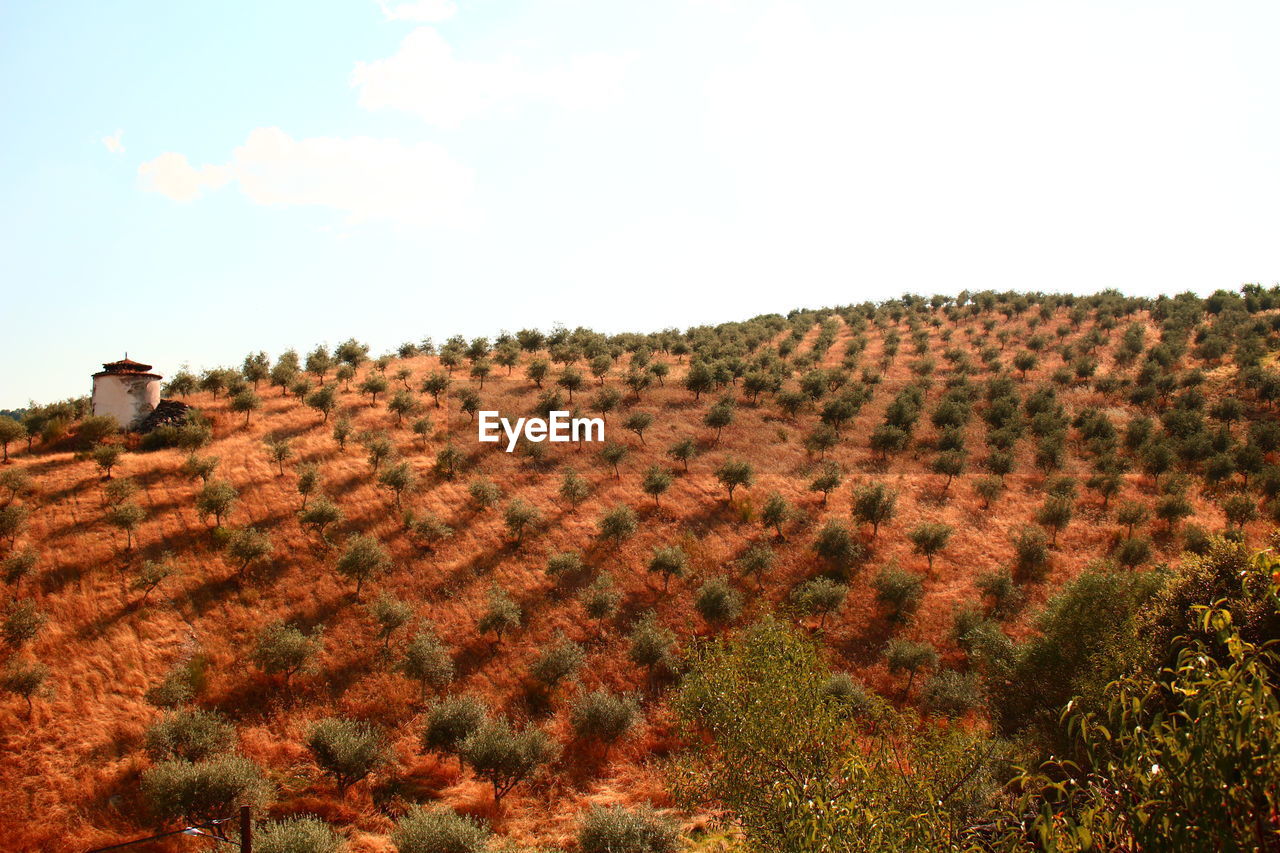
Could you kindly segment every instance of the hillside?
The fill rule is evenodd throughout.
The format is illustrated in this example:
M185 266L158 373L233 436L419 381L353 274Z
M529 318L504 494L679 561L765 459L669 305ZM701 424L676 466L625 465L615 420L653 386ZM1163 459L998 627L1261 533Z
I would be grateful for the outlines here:
M649 609L675 634L678 652L772 612L803 626L830 664L900 708L925 710L927 671L913 681L886 666L884 644L894 636L934 644L940 670L974 670L952 627L966 606L995 617L1014 643L1034 633L1033 617L1053 594L1091 565L1177 566L1208 532L1262 544L1275 526L1278 454L1275 294L1249 290L1204 300L985 294L808 311L680 332L610 336L561 330L524 348L503 338L425 353L414 344L383 360L354 357L354 378L336 380L338 362L304 377L336 390L328 416L267 376L238 389L225 375L171 396L193 406L213 430L197 456L218 458L209 482L229 482L239 497L220 525L196 511L203 480L184 471L190 447L147 448L138 435L104 437L125 450L106 477L76 424L10 446L10 471L26 472L32 484L10 500L30 510L5 557L35 550L36 566L4 589L7 600L32 603L48 620L31 641L3 646L6 661L43 661L51 690L0 701L0 846L7 850L80 850L147 834L157 825L141 792L144 773L158 761L147 749L147 732L164 714L147 695L182 666L198 671L192 703L233 723L236 748L273 782L270 815L315 814L335 826L353 851L389 850L393 821L414 803L435 803L487 820L512 849L575 848L578 824L591 805L652 803L688 831L717 826L717 809L682 806L670 792L667 761L685 750L670 701L680 676L660 668L652 677L629 657L631 630ZM494 805L493 788L453 756L425 751L420 740L425 712L439 693L477 695L493 713L546 730L562 754ZM475 389L481 408L526 417L551 390L586 416L603 388L621 397L606 417L606 441L628 448L614 470L597 443L479 444L463 389ZM308 727L326 716L368 721L386 734L389 760L341 792L307 749ZM573 735L570 704L597 687L638 696L644 718L608 752ZM322 650L291 677L264 672L251 653L263 628L279 621L322 635ZM456 674L448 688L424 690L398 668L407 644L427 621L449 652ZM353 534L373 536L390 555L390 567L357 586L335 568ZM562 635L585 649L583 665L551 690L537 689L530 667ZM326 494L343 513L324 538L299 522L299 471L309 464L319 473L308 506ZM893 564L921 582L918 607L895 620L873 581ZM793 590L815 576L847 582L847 597L827 615L796 612ZM694 605L698 589L721 577L743 602L726 627L708 622ZM896 491L896 509L875 531L852 511L859 488L877 483ZM477 626L495 586L519 603L520 625L498 638ZM407 461L414 483L401 495L377 481L367 448L382 433L394 449L378 473ZM580 594L604 571L622 594L617 612L597 623L585 614ZM241 571L225 545L247 527L269 535L270 552ZM383 643L369 606L386 595L410 606L413 615ZM619 505L635 511L636 532L615 542L600 537L600 519ZM648 568L656 548L680 547L688 563L667 582ZM992 716L979 701L949 709L954 725L987 730ZM136 582L144 563L167 559L177 571L144 596ZM844 551L815 552L821 533L836 520L854 535ZM752 546L768 546L777 557L758 582L740 564ZM732 459L749 463L751 480L729 494L716 472ZM525 501L539 515L517 541L507 520L511 501ZM113 498L144 511L131 535L108 520ZM578 551L586 567L566 577L548 576L548 557ZM794 509L777 534L761 517L772 492ZM1047 563L1016 545L1027 527L1045 531ZM570 468L588 482L588 495L575 507L560 491ZM641 487L652 465L670 471L670 485L656 500ZM1013 592L1003 608L989 594L997 571L1008 568ZM435 372L452 378L437 406L421 384ZM480 479L497 485L498 502L480 507L471 488ZM387 407L399 388L421 407L401 418ZM667 451L685 438L697 449L685 466ZM922 525L948 526L932 557ZM452 477L437 461L449 446L461 453ZM422 520L435 518L453 531L434 542ZM635 412L653 415L641 434L623 426ZM567 368L582 373L573 393L556 384ZM527 371L539 359L551 362L540 388ZM359 389L379 373L389 387L374 396ZM274 460L267 441L288 442L288 459ZM833 477L829 498L810 486L824 473ZM1185 511L1156 512L1171 496L1185 499ZM989 462L1007 442L1011 471ZM333 427L345 418L352 432L342 448ZM636 373L650 378L637 393L625 380ZM108 488L132 480L137 494Z

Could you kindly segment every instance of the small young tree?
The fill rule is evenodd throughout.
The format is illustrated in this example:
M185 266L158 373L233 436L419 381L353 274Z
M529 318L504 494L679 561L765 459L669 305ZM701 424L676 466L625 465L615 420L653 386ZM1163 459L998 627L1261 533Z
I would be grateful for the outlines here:
M659 465L652 465L646 470L642 484L643 491L654 499L656 507L660 504L659 497L668 490L672 483L672 476L669 470Z
M503 718L486 720L462 742L459 754L476 775L488 781L493 788L495 807L500 808L502 798L517 785L529 778L544 765L554 758L557 751L555 743L542 730L530 727L518 732Z
M782 527L791 517L793 513L792 507L779 492L774 491L768 495L761 510L761 522L764 526L774 528L777 538L783 539Z
M1222 508L1229 525L1234 527L1238 531L1242 531L1244 525L1258 518L1258 509L1257 504L1253 498L1242 495L1234 495L1223 502Z
M29 719L33 709L33 698L51 692L48 682L50 671L46 665L37 661L24 660L12 657L0 673L0 691L22 698L26 705L26 714Z
M404 418L414 416L421 408L419 400L406 390L398 390L388 403L388 410L395 415L397 427L402 427Z
M515 631L520 627L523 616L522 608L508 592L496 586L489 590L486 609L477 622L477 629L482 634L493 632L495 637L494 646L500 643L504 634Z
M813 548L818 555L838 570L843 570L864 556L864 548L844 523L836 519L831 519L821 529L815 538Z
M953 450L939 454L932 463L932 469L935 474L946 477L942 494L946 494L954 478L961 475L965 469L967 461L967 455L962 450Z
M109 508L106 514L107 522L118 528L126 534L126 550L132 550L134 533L146 517L146 512L142 507L131 501L125 501Z
M398 853L480 853L488 848L488 842L492 834L488 828L475 819L442 807L427 808L416 804L404 816L399 819L391 833L391 841Z
M544 359L533 359L528 364L525 371L527 378L534 382L540 390L543 386L543 382L548 374L550 369L549 363Z
M769 546L757 544L750 546L739 560L739 565L743 573L753 576L756 580L758 588L763 591L763 577L773 566L776 561L776 554Z
M340 796L344 795L348 787L366 777L388 759L385 736L367 722L340 718L325 718L314 724L307 733L307 745L316 763L322 771L333 777Z
M618 505L605 514L598 523L599 537L617 546L634 535L639 526L634 511L626 505Z
M233 751L235 741L235 727L216 712L193 708L175 710L166 714L148 729L144 738L148 754L158 760L182 759L188 761L200 761Z
M399 508L402 504L403 495L415 491L418 486L418 475L409 462L403 461L389 467L379 475L378 480L379 485L393 492L396 507Z
M196 823L224 817L239 805L248 805L255 809L264 807L271 798L271 785L252 761L237 755L224 755L195 763L179 759L157 763L142 774L142 793L151 814L165 822L180 820Z
M377 396L387 391L389 387L389 383L385 375L380 373L371 371L359 385L358 390L363 394L368 394L370 397L370 406L376 405Z
M653 424L653 415L647 412L638 411L630 414L625 420L623 425L626 430L633 432L637 435L643 445L644 443L644 432Z
M854 518L862 523L871 524L873 531L872 538L877 537L879 526L893 518L896 513L897 491L881 483L870 483L859 487L854 490L852 511Z
M727 625L737 620L742 613L742 596L723 578L716 577L708 580L698 589L694 596L694 607L710 626L717 627Z
M895 674L906 672L909 676L903 692L904 697L909 695L914 679L918 673L932 668L937 665L938 657L936 649L928 643L919 643L895 637L887 645L885 651L886 660L890 672Z
M345 417L341 417L336 420L332 430L332 435L340 450L345 450L347 442L351 436L353 431L353 426L350 420Z
M648 683L652 684L655 673L659 668L674 669L673 649L675 644L675 636L673 632L661 625L655 611L647 611L636 624L629 636L629 657L633 663L646 669Z
M1150 511L1146 505L1135 501L1126 501L1116 508L1116 521L1127 528L1126 538L1132 538L1135 527L1146 522L1150 515Z
M269 534L259 531L252 527L247 527L230 532L226 539L225 550L227 558L236 568L236 576L241 579L253 563L268 557L273 553L273 545Z
M1040 577L1049 564L1049 544L1048 537L1041 528L1034 526L1025 526L1014 535L1013 542L1015 553L1015 563L1019 571L1032 577Z
M478 478L469 484L468 491L472 504L477 511L482 512L498 504L502 497L502 492L499 486L491 480L484 478Z
M299 466L297 471L298 477L296 488L302 499L300 511L305 511L310 497L319 486L319 468L314 464L309 463Z
M597 621L599 627L597 635L603 634L604 621L616 615L622 597L611 575L603 571L593 582L582 591L580 599L587 617Z
M384 651L389 648L390 641L394 633L410 621L413 615L413 610L410 604L397 598L389 593L383 592L367 607L367 611L377 627L377 638L382 641Z
M23 505L11 503L0 508L0 538L7 540L11 549L15 546L18 535L25 529L29 513L29 508Z
M716 430L716 435L713 443L718 444L724 429L735 421L734 407L722 402L711 407L704 417L704 425Z
M94 447L91 455L95 463L101 471L104 479L110 479L112 475L112 470L118 463L123 453L122 448L113 444L100 444Z
M423 381L420 387L421 392L432 396L435 407L440 408L440 396L448 391L451 384L451 379L445 374L437 371L428 375Z
M542 524L543 518L542 514L536 507L522 499L518 498L512 500L508 505L504 513L504 520L508 530L513 539L514 547L519 548L527 531L536 528Z
M395 457L395 448L390 439L385 433L378 432L361 435L360 442L366 452L369 465L374 476L378 475L383 465Z
M586 566L580 554L574 550L550 555L547 562L546 571L547 575L554 580L576 576L582 573Z
M311 663L323 646L322 632L318 630L309 636L296 627L280 622L276 622L267 626L260 632L250 653L250 659L260 670L269 675L283 674L287 688L292 677Z
M663 593L667 591L669 582L672 577L682 577L688 569L688 556L684 550L677 546L656 547L648 564L648 570L652 573L663 575Z
M335 385L324 385L309 393L304 399L305 405L322 414L322 423L327 423L329 417L337 405L337 390Z
M872 582L876 595L876 600L887 609L887 615L890 622L899 623L908 621L918 608L923 595L923 582L919 575L902 569L894 560L883 567Z
M607 464L611 465L615 471L615 477L620 479L620 465L630 453L630 449L624 444L609 442L601 450L599 454L601 459Z
M254 828L253 849L258 853L340 853L345 844L335 831L321 819L304 815L263 822Z
M1074 514L1074 503L1070 498L1049 496L1037 512L1036 521L1052 530L1051 547L1056 546L1056 540L1059 532L1069 524Z
M3 450L3 458L1 464L9 464L8 452L10 444L25 439L27 435L27 430L20 422L7 415L0 415L0 446Z
M244 426L248 426L253 412L262 408L262 399L253 391L247 388L237 393L231 398L230 405L231 411L244 414L245 416Z
M451 444L448 444L437 453L435 465L435 470L442 476L448 479L453 478L466 461L465 455Z
M34 549L28 547L10 554L0 562L0 579L9 584L17 584L24 578L29 576L34 572L39 560L38 552Z
M14 599L8 605L0 622L0 637L12 648L19 648L33 640L45 626L48 620L47 614L37 608L34 601Z
M457 752L468 737L479 728L486 715L485 706L473 696L462 695L442 698L431 707L427 713L421 741L425 750L442 754L452 754Z
M827 618L842 606L848 593L848 587L828 578L815 578L801 584L791 591L790 600L800 613L806 616L819 616L818 629L824 629Z
M0 494L3 498L3 505L7 505L19 496L31 493L34 489L34 482L30 475L23 469L17 468L11 468L0 471Z
M586 500L590 493L590 484L572 468L568 468L564 472L559 490L559 496L575 510Z
M822 493L822 505L827 506L829 494L840 486L843 480L843 475L839 465L834 462L826 462L820 469L817 476L809 483L809 491L817 491Z
M284 463L294 456L291 443L287 438L271 436L263 440L270 459L278 465L278 476L284 476Z
M565 368L565 369L557 380L557 384L568 392L569 403L572 403L574 392L580 390L585 384L585 380L581 373L572 367Z
M299 522L304 526L313 528L323 544L329 544L325 528L342 521L344 515L340 507L325 495L321 493L312 501L308 507L298 513Z
M945 548L954 531L952 527L944 523L923 523L911 529L908 534L916 553L926 556L929 571L932 571L934 557Z
M344 579L356 581L355 598L359 599L363 583L389 570L391 566L390 555L377 539L371 536L355 534L347 539L346 548L335 565L336 572Z
M553 690L564 680L574 675L581 667L585 659L585 654L581 646L571 641L561 633L557 633L552 642L541 651L530 667L530 676L548 691Z
M996 477L983 477L976 482L973 487L975 492L983 501L983 510L989 509L992 503L1000 494L1003 490L1003 485L1000 479Z
M732 502L734 490L739 487L750 488L754 481L754 470L750 463L740 459L728 458L716 469L715 474L721 485L726 488L729 502Z
M623 806L593 807L584 819L578 833L578 849L583 853L674 853L681 848L678 825L646 805L632 810Z
M221 527L223 519L232 512L238 500L238 492L229 482L218 480L212 480L204 485L201 491L197 494L195 507L198 515L203 520L210 516L215 517L215 527Z
M640 718L639 704L632 698L602 690L597 690L580 696L572 703L569 716L571 728L578 739L599 742L603 747L603 757L607 762L609 753L614 744L625 736L636 724Z
M686 438L676 442L669 447L667 451L667 455L674 460L681 463L685 472L688 472L689 461L697 455L697 447L692 438Z

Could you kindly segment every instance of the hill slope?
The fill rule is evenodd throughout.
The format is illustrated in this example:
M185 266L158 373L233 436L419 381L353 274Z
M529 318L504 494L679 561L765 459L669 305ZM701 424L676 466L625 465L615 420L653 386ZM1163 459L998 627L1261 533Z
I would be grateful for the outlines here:
M202 481L184 474L185 448L127 451L107 479L72 438L12 451L12 467L32 476L33 490L14 499L32 512L13 549L35 548L39 567L9 590L48 615L48 624L22 652L49 665L53 695L0 705L1 836L8 850L74 850L144 834L152 825L139 792L143 772L152 765L144 733L162 714L145 696L176 667L195 660L202 674L195 703L234 722L238 751L264 769L275 786L272 814L315 813L341 827L355 851L384 849L393 818L414 802L435 802L488 819L514 843L571 846L577 822L591 803L649 803L673 809L660 762L681 747L666 701L672 676L650 677L628 657L628 632L651 609L685 648L716 631L694 608L694 593L708 580L724 576L746 603L741 623L770 610L787 612L793 588L816 575L846 579L849 597L827 618L799 617L825 647L830 663L899 702L905 678L888 672L881 650L892 635L928 640L942 651L941 667L966 667L950 631L956 610L984 600L980 576L1017 563L1014 534L1037 521L1052 478L1074 477L1073 515L1058 533L1041 572L1013 572L1027 602L1003 626L1015 638L1028 632L1029 613L1091 561L1114 558L1131 537L1150 544L1139 565L1176 562L1186 542L1181 527L1141 518L1132 532L1114 514L1128 500L1152 510L1161 494L1142 460L1149 438L1125 442L1128 425L1147 416L1156 435L1182 428L1164 416L1194 389L1208 452L1181 456L1193 522L1212 531L1232 527L1222 508L1242 494L1256 507L1243 532L1256 539L1270 528L1254 489L1277 451L1249 429L1273 415L1272 404L1238 365L1238 330L1215 326L1218 314L1111 297L1018 304L1015 297L959 306L946 300L794 314L676 335L603 338L579 332L552 346L583 344L576 363L586 382L563 403L586 413L600 388L619 389L623 402L607 415L606 438L629 449L616 474L593 443L534 445L536 456L477 441L473 417L459 410L459 388L475 387L483 408L526 416L562 372L554 365L541 390L525 371L548 351L521 352L513 371L496 364L480 387L465 358L451 373L437 354L391 358L384 371L390 388L374 401L358 387L379 366L364 361L351 381L337 383L337 410L327 419L293 395L262 382L261 408L244 417L224 394L199 390L184 397L212 424L212 441L197 453L219 459L213 478L233 485L239 497L219 532L195 510ZM424 752L419 740L426 701L395 664L420 621L429 620L452 653L457 678L447 692L476 694L496 713L544 727L564 749L561 758L494 808L491 789L455 759ZM314 764L305 742L309 724L330 715L371 721L388 733L392 760L343 793ZM642 695L644 723L605 756L573 738L566 711L573 697L599 687ZM281 619L309 631L323 627L323 650L310 668L286 679L255 668L250 653L262 628ZM1012 469L988 507L974 491L992 451L989 384L1001 372L1020 403ZM546 698L531 686L530 665L561 634L585 647L585 666ZM913 620L892 623L871 582L882 567L895 563L921 578L923 595ZM371 534L389 551L392 568L356 588L334 570L348 535ZM320 487L345 514L324 540L299 523L298 468L317 465ZM357 434L384 432L419 483L399 499L376 478ZM1110 455L1128 462L1112 495L1086 487L1101 455L1088 413L1103 415L1116 431ZM870 440L909 386L924 400L901 449L880 452ZM875 482L897 490L896 513L874 534L850 512L856 487ZM106 521L109 482L134 480L145 517L131 538ZM598 626L585 615L578 593L602 570L612 575L622 595L620 611ZM496 640L476 625L495 586L507 591L522 608L521 626ZM226 532L251 527L270 535L272 553L241 574L225 552ZM827 403L851 392L857 404L829 450L805 449ZM814 553L815 538L831 519L845 522L863 552L842 564ZM414 618L383 644L367 606L384 593L409 604ZM1049 388L1063 449L1049 459L1027 400ZM634 396L624 383L635 349L649 347L670 372ZM622 504L639 517L636 534L615 545L598 536L601 516ZM146 596L131 585L142 563L168 554L179 571ZM688 554L687 570L667 584L647 569L655 548L672 545ZM1263 457L1252 472L1206 473L1216 457L1258 444ZM1257 370L1272 370L1275 315L1236 307L1265 342ZM753 396L731 360L750 366L764 352L778 386ZM405 524L405 511L446 522L453 534L428 548ZM930 561L908 535L924 522L949 525L951 537ZM503 510L517 498L537 508L542 518L516 544ZM754 544L771 547L778 559L758 586L737 564ZM933 416L966 372L973 391L968 417ZM796 509L780 536L760 521L762 506L773 491ZM693 363L723 366L723 383L695 396L684 382ZM729 495L715 473L730 458L750 463L753 482ZM588 569L567 580L547 576L548 556L580 551ZM397 388L412 389L423 409L399 423L386 404ZM951 481L938 464L939 444L963 439L963 468ZM590 496L576 508L558 494L570 467L589 482ZM671 487L656 502L640 488L651 465L672 471ZM480 509L468 490L481 477L502 490L499 504ZM704 419L722 395L734 398L732 421L719 432ZM437 370L453 377L439 407L418 386ZM827 500L809 485L833 461L843 478ZM1171 316L1188 345L1152 355ZM438 471L437 454L450 445L463 455L454 477ZM616 347L602 381L591 377L589 353ZM687 469L666 451L686 437L698 448ZM280 469L263 442L286 438L292 453ZM816 397L787 413L786 391L808 387ZM642 437L622 425L634 411L654 416ZM354 435L342 449L331 430L345 416ZM423 414L434 421L425 438L409 428ZM1242 401L1236 415L1213 408L1227 397ZM1036 364L1014 365L1032 342Z

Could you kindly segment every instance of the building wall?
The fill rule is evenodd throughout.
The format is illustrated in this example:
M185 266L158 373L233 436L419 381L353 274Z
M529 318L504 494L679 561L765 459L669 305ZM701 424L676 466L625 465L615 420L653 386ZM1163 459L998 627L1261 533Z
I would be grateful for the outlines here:
M123 429L133 427L159 405L161 382L159 378L132 376L125 374L109 374L94 377L92 401L93 414L114 417Z

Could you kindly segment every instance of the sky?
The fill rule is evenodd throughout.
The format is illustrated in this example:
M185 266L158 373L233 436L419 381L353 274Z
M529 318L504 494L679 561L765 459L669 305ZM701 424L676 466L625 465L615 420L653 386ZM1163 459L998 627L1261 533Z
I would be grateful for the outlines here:
M8 368L0 382L0 409L88 393L95 368L126 353L163 373L238 364L249 351L303 349L356 337L382 353L403 342L565 324L610 332L686 326L899 295L992 288L1152 295L1280 282L1280 3L1266 2L1107 2L670 0L379 0L175 2L171 0L0 2L0 351Z

